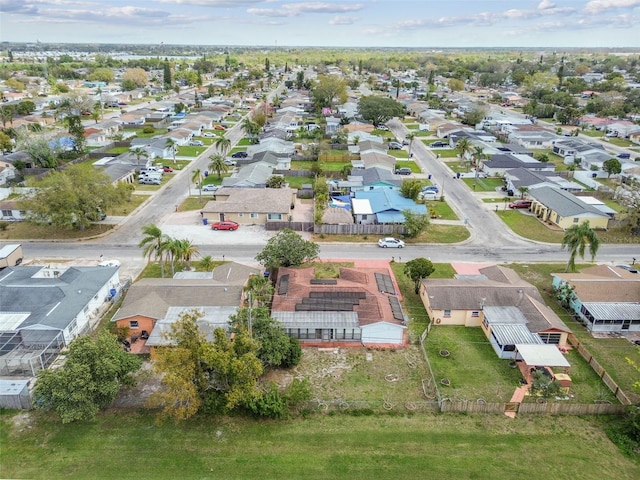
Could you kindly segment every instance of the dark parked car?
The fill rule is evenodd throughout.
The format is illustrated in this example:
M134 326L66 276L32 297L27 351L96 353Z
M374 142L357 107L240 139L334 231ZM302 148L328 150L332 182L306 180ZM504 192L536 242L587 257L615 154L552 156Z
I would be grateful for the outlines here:
M448 147L449 145L448 143L439 141L436 141L430 144L431 149L432 148L439 148Z
M231 155L232 158L247 158L248 156L248 154L247 153L243 151L238 151L240 152L236 152Z
M401 143L397 142L389 142L388 147L389 149L394 150L399 150L403 148L403 146Z
M407 167L402 167L404 168L399 168L395 170L395 173L399 175L410 175L412 174L412 170L411 169Z
M516 201L509 204L509 208L514 209L525 209L530 208L532 204L531 200L522 199Z
M239 228L239 224L235 222L231 221L222 221L218 222L215 222L211 224L211 229L214 230L229 230L234 231L238 229Z

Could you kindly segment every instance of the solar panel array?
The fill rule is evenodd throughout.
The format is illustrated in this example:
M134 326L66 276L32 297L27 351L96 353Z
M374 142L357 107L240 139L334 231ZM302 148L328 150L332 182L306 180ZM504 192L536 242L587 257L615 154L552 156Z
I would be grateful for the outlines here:
M400 303L397 297L388 297L392 312L394 319L401 321L404 321L404 316L401 307Z
M366 299L366 293L362 291L339 291L335 292L317 291L313 291L309 293L309 298L335 298L358 299Z
M383 274L379 273L375 273L375 277L378 289L381 293L386 293L396 295L396 291L390 276Z
M289 276L289 274L285 274L281 276L278 291L278 295L283 295L287 294L288 290Z
M353 311L354 307L359 304L361 300L366 298L366 293L357 291L348 291L328 292L317 291L309 293L309 297L303 298L300 303L296 304L295 311Z

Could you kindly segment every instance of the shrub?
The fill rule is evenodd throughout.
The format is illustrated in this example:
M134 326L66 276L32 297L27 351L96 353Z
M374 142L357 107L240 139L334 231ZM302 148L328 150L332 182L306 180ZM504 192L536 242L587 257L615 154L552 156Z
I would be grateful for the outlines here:
M148 134L153 134L155 131L154 127L150 126L145 126L142 130L143 133Z

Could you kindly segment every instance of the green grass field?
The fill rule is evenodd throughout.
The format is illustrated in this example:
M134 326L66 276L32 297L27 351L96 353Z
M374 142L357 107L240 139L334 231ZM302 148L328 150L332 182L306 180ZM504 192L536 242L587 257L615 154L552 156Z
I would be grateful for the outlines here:
M640 465L621 454L602 432L603 419L570 417L518 417L514 420L501 415L467 416L463 415L395 414L377 416L335 415L312 415L301 421L257 421L241 418L197 417L177 425L170 423L158 426L149 413L113 411L102 415L95 421L63 426L43 415L13 418L8 413L1 416L0 439L2 446L2 476L6 478L131 479L232 479L275 478L396 480L413 478L466 479L526 478L530 480L565 479L598 480L610 478L635 480L640 477Z

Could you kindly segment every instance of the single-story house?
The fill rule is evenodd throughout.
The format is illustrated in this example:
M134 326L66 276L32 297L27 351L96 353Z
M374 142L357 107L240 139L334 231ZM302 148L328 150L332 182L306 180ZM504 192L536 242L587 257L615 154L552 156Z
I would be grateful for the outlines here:
M548 186L554 188L559 188L566 191L573 192L580 192L585 189L581 184L571 181L559 176L553 172L538 172L523 168L509 169L505 172L504 177L507 189L516 192L521 188L526 188L529 190L543 186Z
M589 221L592 228L599 229L607 229L610 218L608 214L589 204L584 202L574 195L558 188L554 188L545 186L529 190L528 194L533 203L529 209L532 212L543 222L550 222L565 230L573 225L579 224L585 221Z
M570 330L564 323L544 302L539 292L534 286L523 280L511 269L499 266L490 266L479 269L479 275L458 275L453 279L425 279L421 281L419 294L432 322L438 325L462 325L470 327L481 326L497 354L503 358L512 358L516 343L529 343L533 344L546 343L565 347Z
M482 171L489 176L503 175L508 170L519 168L524 168L530 170L542 172L547 171L552 173L555 169L555 164L550 162L546 163L541 162L528 155L506 153L508 154L500 154L492 155L490 159L482 161Z
M105 304L120 293L119 267L103 266L81 267L67 267L17 266L4 268L0 273L0 376L34 376L39 369L48 367L55 359L60 350L77 337L86 334L94 327Z
M226 187L245 188L256 188L265 189L269 178L273 176L274 166L266 163L259 162L257 163L253 163L239 167L238 171L231 176L223 178L222 185Z
M263 224L275 221L289 221L292 206L295 200L295 190L288 188L273 189L269 188L260 189L223 187L215 193L216 201L209 201L202 210L203 216L210 222L228 220L237 222L241 224Z
M411 199L403 197L397 189L381 188L371 190L355 192L355 197L352 201L354 215L356 223L369 224L403 224L405 221L404 210L408 210L417 214L427 214L427 207L423 204L417 204Z
M400 305L398 289L392 271L388 268L341 268L338 279L315 279L315 268L279 268L272 304L272 317L283 323L286 333L302 342L327 346L343 343L361 343L365 345L401 345L405 343L405 316Z
M586 326L591 332L619 332L640 331L640 276L618 267L607 265L598 265L573 273L554 273L552 284L554 289L558 289L566 284L573 289L569 303L570 307L576 315Z

